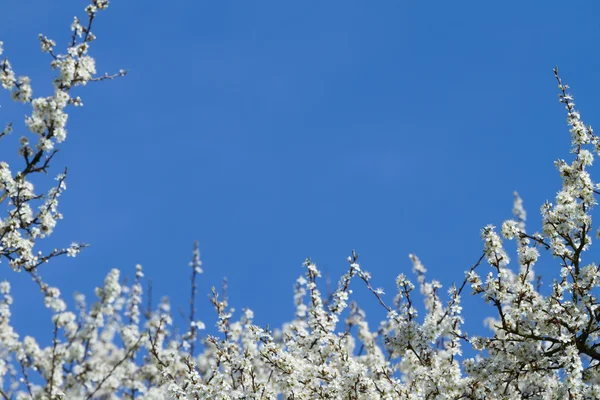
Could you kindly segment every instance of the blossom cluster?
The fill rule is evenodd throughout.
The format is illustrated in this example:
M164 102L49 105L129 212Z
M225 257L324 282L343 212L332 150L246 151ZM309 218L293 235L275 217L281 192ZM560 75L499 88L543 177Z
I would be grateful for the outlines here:
M58 198L66 188L66 171L57 175L58 185L44 194L37 194L30 179L32 175L41 172L48 173L51 161L57 152L56 145L64 141L67 135L66 124L69 117L65 110L70 105L79 106L83 104L79 96L73 97L70 93L73 88L90 82L113 78L125 74L124 70L113 76L105 75L97 78L94 59L87 54L90 43L96 38L91 31L91 25L98 12L108 7L108 0L97 0L85 8L88 18L85 27L76 17L71 27L73 32L70 46L65 54L57 54L54 49L56 45L54 41L40 34L41 50L51 55L51 68L59 72L53 82L53 95L34 98L30 78L26 76L17 76L8 58L0 59L0 83L4 89L10 91L12 99L30 106L32 111L25 119L25 125L33 136L34 140L24 134L20 139L19 154L23 161L23 166L14 168L4 161L0 163L0 204L5 202L8 206L7 214L0 222L0 257L8 259L12 269L33 271L41 264L56 256L64 254L75 256L85 245L78 243L74 243L64 249L57 249L45 254L35 248L36 240L44 238L52 233L58 220L62 218L62 214L57 210ZM2 137L12 132L14 124L8 123L0 135ZM0 55L4 54L3 43L0 41Z
M73 88L126 74L96 76L95 60L88 53L95 36L91 31L92 21L110 4L107 0L93 0L85 9L86 21L75 18L71 26L72 37L65 54L56 53L56 42L40 34L41 49L51 57L50 67L57 71L51 96L34 98L30 78L16 75L8 59L0 60L0 82L14 100L32 108L24 123L30 134L21 138L19 152L24 166L14 169L0 161L0 204L5 203L7 212L0 220L0 256L13 270L28 273L41 290L52 321L51 343L45 347L35 337L19 335L11 324L12 287L8 281L0 282L0 400L109 399L411 399L600 399L600 303L598 299L600 264L583 260L592 243L592 213L600 188L588 171L600 149L600 140L583 121L556 70L560 101L566 108L574 158L555 162L563 183L553 202L541 205L542 231L529 234L522 199L515 193L512 219L503 222L499 233L493 224L482 228L482 253L460 282L444 291L441 282L428 279L426 268L415 254L409 256L415 283L404 273L396 278L396 294L388 301L382 288L374 288L372 275L363 269L354 250L347 259L349 265L333 291L322 293L321 272L310 258L303 263L305 273L295 281L293 297L295 312L290 321L277 328L257 326L252 310L245 308L237 319L224 290L212 289L211 301L217 317L216 335L204 334L205 324L196 314L197 280L203 271L197 242L190 265L191 296L188 323L183 330L175 326L168 297L161 300L155 310L145 306L143 269L138 264L133 281L126 285L118 269L111 270L91 301L81 294L75 295L75 308L70 310L60 290L44 282L37 267L59 255L74 256L86 246L78 243L45 254L35 248L38 241L50 235L61 216L58 200L66 187L66 171L57 175L57 185L44 194L37 194L29 178L36 173L48 171L58 145L66 139L67 107L84 105L80 97L71 95ZM468 288L490 306L489 336L470 336L465 332L461 298ZM365 285L387 316L375 326L370 325L362 308L353 298L353 285ZM542 287L534 269L543 252L557 262L556 277L549 288ZM514 269L503 241L517 242ZM10 134L14 125L8 122L0 137ZM466 349L476 357L462 355Z

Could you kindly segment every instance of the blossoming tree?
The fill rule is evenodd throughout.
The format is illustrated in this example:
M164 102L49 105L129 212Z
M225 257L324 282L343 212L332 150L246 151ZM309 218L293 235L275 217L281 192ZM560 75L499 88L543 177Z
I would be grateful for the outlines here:
M45 254L37 249L38 242L51 234L59 218L58 201L65 188L66 170L56 176L57 185L44 194L37 193L29 178L40 172L48 173L58 145L66 139L67 107L83 105L81 98L70 93L78 86L126 75L125 71L97 76L93 58L87 53L95 38L91 24L109 5L108 0L92 0L85 10L86 20L73 19L72 38L64 54L55 51L56 42L40 34L41 49L51 57L51 68L57 72L51 96L34 98L29 78L16 75L8 59L0 60L0 82L14 100L32 108L24 122L31 134L20 139L21 166L0 163L0 202L6 211L0 222L0 256L14 271L28 273L39 287L52 314L52 343L43 348L33 336L22 337L12 328L10 282L0 282L0 399L13 399L451 399L600 399L600 307L597 297L600 280L600 265L583 259L592 242L592 211L600 186L593 182L588 171L600 149L600 141L589 126L585 126L556 70L560 100L566 108L572 139L572 160L555 162L563 182L554 204L547 201L541 208L543 230L537 233L527 232L521 198L515 194L514 219L503 222L500 236L493 225L482 228L483 250L480 259L448 291L448 296L442 295L440 282L426 280L426 270L417 257L410 255L424 307L415 306L415 286L403 273L396 279L397 295L389 302L380 289L373 288L370 275L361 269L355 251L348 258L348 269L333 292L324 296L319 289L320 271L309 258L304 262L305 274L297 280L293 298L297 309L290 322L274 330L254 325L252 312L246 309L236 321L224 295L213 288L211 299L218 317L218 336L200 336L204 326L194 311L197 276L202 273L199 249L196 243L191 264L191 304L188 327L176 335L167 299L155 311L142 309L143 273L138 265L132 285L122 284L119 270L112 270L95 293L97 298L89 305L83 295L76 296L76 310L68 310L58 288L48 286L38 272L39 265L61 255L74 256L86 246L77 243ZM495 316L488 324L492 330L489 337L472 337L462 330L461 299L468 285L474 295L481 296ZM349 302L353 279L366 286L388 315L377 327L370 326L357 302ZM550 254L558 273L549 289L536 284L533 268L542 252ZM517 266L511 268L501 237L517 243ZM461 356L463 345L478 353L474 359ZM0 135L8 135L13 128L9 122Z

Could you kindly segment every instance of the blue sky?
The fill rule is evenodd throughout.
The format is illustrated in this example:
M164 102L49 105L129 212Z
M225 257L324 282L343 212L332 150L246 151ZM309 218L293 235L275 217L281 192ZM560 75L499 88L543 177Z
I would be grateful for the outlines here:
M127 69L131 73L123 79L91 85L79 91L86 107L70 110L69 135L54 163L54 173L69 166L68 188L60 203L65 217L46 246L60 246L75 240L92 244L77 259L61 258L40 271L69 298L75 290L90 294L112 267L133 276L137 262L153 280L155 296L169 295L175 308L187 308L192 241L199 240L205 273L200 279L199 316L209 324L215 319L205 294L227 276L231 306L253 308L258 324L277 325L293 317L292 287L308 255L334 283L347 268L346 257L356 248L362 267L373 274L373 284L386 289L388 299L393 298L395 276L412 268L407 254L414 252L445 287L459 280L481 253L480 228L511 217L513 190L520 191L529 214L529 230L539 228L539 206L559 189L560 182L552 161L569 157L569 136L551 69L558 64L587 123L594 124L595 105L600 104L598 4L589 1L568 8L565 2L467 2L339 1L316 2L116 1L93 24L97 40L90 49L100 73ZM35 95L48 95L50 88L49 58L40 52L37 36L40 32L65 45L73 15L82 15L83 1L29 1L2 4L0 38L17 73L32 76ZM34 284L25 276L15 276L4 262L0 279L9 277L15 285L14 319L22 334L45 335L50 323ZM11 104L7 92L0 96L0 123L15 121L15 135L3 144L2 160L14 160L25 107ZM481 319L491 310L478 299L465 303L466 331L481 332ZM352 286L374 325L383 312L358 280ZM549 281L558 271L557 263L545 255L536 269Z

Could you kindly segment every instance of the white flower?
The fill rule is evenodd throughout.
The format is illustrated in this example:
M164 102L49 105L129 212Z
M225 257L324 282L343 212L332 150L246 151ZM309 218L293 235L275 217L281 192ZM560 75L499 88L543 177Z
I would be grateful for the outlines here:
M512 220L508 220L503 223L502 228L502 234L505 239L511 240L516 236L518 235L519 231L518 224L516 221Z
M591 166L593 163L594 157L592 153L586 149L582 149L579 154L579 158L583 166Z

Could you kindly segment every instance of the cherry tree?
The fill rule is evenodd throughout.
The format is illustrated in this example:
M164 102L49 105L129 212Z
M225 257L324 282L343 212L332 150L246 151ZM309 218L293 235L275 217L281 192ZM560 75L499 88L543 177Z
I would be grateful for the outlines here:
M76 17L71 25L72 36L64 53L57 52L55 41L40 34L41 49L50 56L50 66L56 73L51 96L34 98L30 78L17 75L7 57L0 61L0 82L15 101L32 108L24 122L30 133L20 139L20 166L0 162L0 202L7 210L0 221L0 257L13 271L29 274L42 293L53 324L51 344L43 348L35 337L19 335L11 324L11 293L9 281L0 282L0 399L41 399L487 399L600 399L600 309L597 295L600 282L600 265L583 259L592 242L592 211L600 188L587 172L600 148L600 140L581 119L571 96L555 70L560 102L565 106L571 135L571 157L555 162L563 183L554 201L541 206L542 232L528 233L522 199L515 193L514 218L502 223L500 232L491 224L482 229L483 250L478 260L444 294L440 282L426 278L426 269L415 255L411 255L415 284L403 273L396 278L396 294L390 300L361 266L354 250L347 258L348 268L331 293L321 293L320 271L311 259L304 260L304 274L297 279L293 294L295 312L290 321L275 329L254 325L252 311L246 308L236 319L223 290L212 289L211 301L218 319L215 335L202 335L205 326L195 310L197 277L203 272L197 243L190 262L191 296L188 325L182 330L175 329L168 299L163 299L154 311L143 307L144 273L138 265L132 282L124 285L120 270L111 270L91 301L80 295L75 296L76 308L70 311L59 289L46 284L37 267L61 255L75 256L86 246L77 242L47 253L38 250L40 241L49 236L62 216L57 203L66 187L67 170L56 174L56 185L44 194L36 191L30 177L41 172L49 173L57 148L66 138L67 109L84 105L81 98L71 93L76 87L125 76L125 70L99 76L89 52L93 42L92 23L108 8L109 0L91 0L82 19ZM461 297L469 291L489 305L489 337L469 336L463 328ZM373 327L356 301L351 301L351 284L365 285L373 295L372 300L385 309L386 318ZM552 285L546 289L537 282L534 268L542 252L555 267ZM513 268L502 240L517 242L516 260ZM13 124L7 123L0 137L11 134ZM463 357L463 347L477 356Z

